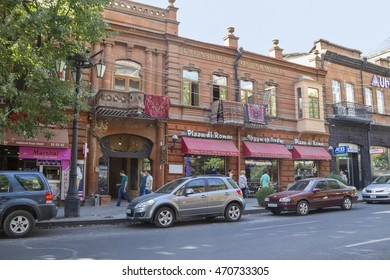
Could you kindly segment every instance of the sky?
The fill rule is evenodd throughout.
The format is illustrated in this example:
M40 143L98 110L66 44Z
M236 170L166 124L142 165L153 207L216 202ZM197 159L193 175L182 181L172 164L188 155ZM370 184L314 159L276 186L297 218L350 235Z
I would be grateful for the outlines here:
M174 6L179 8L177 18L180 23L179 28L179 36L209 43L223 45L223 38L228 34L227 27L235 27L234 35L239 37L239 46L245 50L261 54L268 55L268 50L273 46L272 40L279 39L279 47L284 49L283 54L310 51L317 39L324 39L336 44L361 51L365 57L375 51L390 37L390 0L373 0L369 1L361 0L328 0L324 1L306 0L241 0L237 1L229 0L176 0ZM168 6L168 0L138 0L137 2L164 8Z

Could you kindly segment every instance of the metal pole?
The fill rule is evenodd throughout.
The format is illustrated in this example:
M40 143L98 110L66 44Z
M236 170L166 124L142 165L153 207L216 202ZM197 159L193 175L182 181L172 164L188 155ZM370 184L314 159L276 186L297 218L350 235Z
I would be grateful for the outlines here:
M80 201L78 193L77 178L77 164L78 142L78 130L79 122L78 124L79 116L79 110L78 101L76 100L74 106L73 132L72 137L71 158L70 175L70 179L68 191L65 200L65 207L64 211L65 217L80 217ZM81 74L81 68L80 61L75 60L76 74L76 87L75 91L76 93L76 98L78 100Z

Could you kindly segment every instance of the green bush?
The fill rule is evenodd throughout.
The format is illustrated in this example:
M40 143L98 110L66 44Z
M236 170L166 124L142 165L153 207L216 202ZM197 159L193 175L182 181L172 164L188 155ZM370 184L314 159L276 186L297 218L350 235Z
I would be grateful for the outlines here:
M258 202L259 207L260 206L264 206L264 201L265 197L276 192L275 191L272 187L265 187L260 189L256 192L255 196Z
M325 176L327 178L332 178L338 180L343 183L347 185L347 182L344 180L342 178L339 174L331 173Z

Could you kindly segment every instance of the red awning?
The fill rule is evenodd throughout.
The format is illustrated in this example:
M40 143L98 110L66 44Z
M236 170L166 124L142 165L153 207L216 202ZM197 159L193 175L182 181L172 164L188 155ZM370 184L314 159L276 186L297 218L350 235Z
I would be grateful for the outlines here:
M50 131L54 134L51 139L47 139L42 133L38 133L38 135L34 138L26 139L22 136L14 133L8 130L5 134L5 138L0 142L4 145L19 146L41 147L56 148L69 148L69 142L68 133L67 129L51 129Z
M298 159L317 160L331 160L331 156L323 147L303 146L294 146L293 148L292 155L294 159Z
M244 142L243 143L243 153L244 157L248 157L271 158L292 158L292 156L288 149L283 145L270 143L262 143L250 142L246 141Z
M237 148L232 141L228 140L204 139L198 138L194 138L182 137L182 150L183 154L206 155L229 156L239 156L239 152Z

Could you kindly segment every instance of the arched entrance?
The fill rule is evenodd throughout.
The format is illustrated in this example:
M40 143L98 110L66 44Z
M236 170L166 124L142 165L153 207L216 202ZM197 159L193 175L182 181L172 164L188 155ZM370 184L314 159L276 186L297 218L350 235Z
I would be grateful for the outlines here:
M99 185L98 192L101 194L108 194L117 198L118 188L116 184L120 183L121 178L119 174L120 170L124 170L129 179L129 195L133 198L139 194L140 170L151 170L150 154L152 149L152 142L146 138L140 136L129 134L117 134L104 137L101 141L101 148L103 153L103 157L99 159Z

